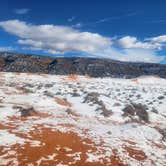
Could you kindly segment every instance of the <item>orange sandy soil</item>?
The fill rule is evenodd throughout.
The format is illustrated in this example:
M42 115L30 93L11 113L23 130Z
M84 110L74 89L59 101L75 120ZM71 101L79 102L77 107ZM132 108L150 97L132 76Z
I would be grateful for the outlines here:
M72 105L72 104L65 100L58 97L54 97L57 104L58 102L59 105L71 107Z
M88 152L92 153L101 154L101 152L99 153L93 142L87 139L83 139L78 136L75 134L70 132L68 133L63 133L47 128L39 128L41 129L36 128L36 130L27 134L32 137L30 138L33 140L37 140L41 142L41 145L35 147L33 146L28 142L25 143L23 147L17 144L15 145L10 147L10 150L14 150L17 154L15 155L11 154L8 155L7 159L12 158L17 158L18 162L19 162L19 166L25 166L31 163L35 165L37 161L43 158L44 159L40 163L41 166L50 166L55 165L59 163L67 164L71 162L73 166L100 166L104 165L117 166L124 166L124 165L119 159L117 155L110 156L110 159L109 164L106 159L102 158L101 159L102 162L86 162L86 161L88 157L86 153ZM4 149L6 148L4 147L0 147L0 156L5 154L8 151ZM74 160L74 157L79 157L76 155L74 155L74 153L78 153L81 152L80 155L80 160ZM50 160L47 156L55 154L55 156ZM12 162L8 165L12 165ZM66 149L69 148L69 150Z
M12 116L14 117L8 117L9 122L4 125L0 123L0 129L8 130L9 132L14 134L19 137L24 139L28 139L36 141L40 141L41 145L33 146L30 142L26 142L23 146L18 144L11 146L7 151L6 147L0 146L0 156L8 153L7 157L4 159L10 159L14 158L18 160L19 166L30 166L27 164L32 164L35 166L37 166L37 162L37 161L41 160L38 165L43 166L51 166L59 164L59 163L68 165L77 166L125 166L124 162L120 160L117 153L117 149L110 149L113 153L113 155L107 158L101 157L100 161L92 162L87 161L88 157L87 152L94 154L101 155L106 153L104 150L99 152L97 148L99 146L103 147L101 142L101 145L97 145L88 139L83 139L74 133L71 132L67 133L62 133L54 129L48 128L43 127L45 126L34 126L35 130L31 131L28 135L15 132L13 131L18 128L16 121L25 121L26 124L27 117L18 117ZM129 145L123 144L124 153L128 153L129 157L139 161L144 161L147 157L143 151L134 148L134 145L137 143L127 140L124 141ZM50 115L42 113L34 113L32 112L30 117L35 119L49 117ZM65 100L57 97L55 99L58 104L70 107L72 105ZM65 128L72 128L72 126L65 124L57 124ZM9 150L16 151L16 154L10 154ZM13 166L12 160L7 166ZM76 160L74 159L80 156L80 159ZM50 159L49 156L53 156L54 156ZM79 152L81 154L74 154ZM85 133L86 136L86 130Z
M94 154L101 155L107 153L104 151L98 151L97 147L103 145L97 145L89 139L84 139L75 134L71 132L63 133L54 129L46 128L42 125L38 126L34 126L34 130L27 134L28 135L15 132L13 131L18 127L14 124L14 121L21 120L26 122L26 118L22 117L18 118L19 117L10 117L10 123L3 125L1 123L0 128L1 130L5 129L19 137L24 139L28 139L41 142L38 146L34 146L28 141L23 145L16 144L12 146L7 151L6 147L0 146L0 156L8 153L7 157L4 158L6 159L16 158L20 166L29 166L30 163L37 166L37 163L40 159L40 163L38 165L43 166L50 166L55 165L55 166L59 163L68 165L77 166L125 166L124 162L120 160L117 153L117 149L109 149L112 151L113 155L107 158L101 157L100 161L92 162L87 162L88 157L87 152ZM124 153L128 153L129 157L139 161L144 161L147 157L143 151L134 148L135 142L130 141L126 140L126 144L123 145ZM47 117L47 115L43 115L37 114L39 115L32 115L32 117ZM67 124L58 124L66 128L72 128L72 126L67 126ZM10 154L9 150L16 151L16 154ZM12 160L7 166L13 166ZM76 160L74 159L80 156L80 159ZM47 156L53 156L51 159ZM79 152L81 154L74 154ZM86 136L86 130L85 133Z

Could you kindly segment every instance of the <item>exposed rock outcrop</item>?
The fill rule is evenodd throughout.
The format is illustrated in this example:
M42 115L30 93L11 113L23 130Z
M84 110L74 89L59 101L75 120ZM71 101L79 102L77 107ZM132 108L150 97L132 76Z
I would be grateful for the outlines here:
M132 78L144 75L156 75L161 77L166 78L166 65L151 63L139 63L123 62L107 59L86 58L80 57L69 57L71 58L63 57L57 57L55 58L51 57L47 57L35 55L23 54L11 53L1 52L0 55L0 71L11 72L23 72L42 73L64 75L71 74L88 75L94 77L104 77L108 76L113 77L119 77Z

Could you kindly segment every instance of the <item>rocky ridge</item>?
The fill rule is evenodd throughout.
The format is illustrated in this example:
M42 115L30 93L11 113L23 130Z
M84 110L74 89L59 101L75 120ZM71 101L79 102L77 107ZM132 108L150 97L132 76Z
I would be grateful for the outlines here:
M156 75L163 78L166 78L166 65L161 64L149 63L140 63L122 62L114 60L106 59L101 59L85 57L51 57L47 57L29 54L21 54L15 53L1 52L0 55L0 71L5 72L21 72L40 73L51 74L64 75L73 74L84 75L88 75L92 77L108 77L133 78L138 77L144 75Z

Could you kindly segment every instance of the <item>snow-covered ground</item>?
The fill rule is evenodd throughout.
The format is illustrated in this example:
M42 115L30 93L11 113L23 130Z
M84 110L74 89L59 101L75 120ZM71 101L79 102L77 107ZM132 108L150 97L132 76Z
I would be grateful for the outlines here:
M66 76L44 75L18 73L0 73L0 165L60 165L110 165L114 166L118 165L147 166L162 166L166 165L166 80L155 77L142 77L135 79L96 78L91 78L84 76L74 76L76 75Z

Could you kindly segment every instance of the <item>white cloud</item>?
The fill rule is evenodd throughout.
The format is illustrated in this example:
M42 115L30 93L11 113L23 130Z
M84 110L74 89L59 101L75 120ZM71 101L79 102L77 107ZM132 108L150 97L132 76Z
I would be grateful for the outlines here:
M69 52L84 52L93 53L97 51L98 50L103 49L110 45L110 39L95 33L85 32L81 32L72 28L63 26L45 25L35 25L27 24L24 22L16 20L12 20L10 21L0 22L0 26L2 27L8 32L15 35L23 39L17 41L19 44L26 45L43 49L44 51L51 50L55 52L60 52L64 53Z
M137 62L146 62L155 63L159 63L164 60L165 56L158 56L156 52L154 50L150 50L146 49L138 48L124 49L120 50L114 47L110 47L100 52L96 53L96 56L100 57L107 58L115 59L120 61Z
M157 56L157 53L156 52L152 50L142 49L126 49L125 48L124 53L120 58L119 60L125 61L126 59L126 61L141 62L148 62L157 63L161 62L164 58L164 56Z
M117 43L118 42L121 49L117 48L111 44L113 39L106 37L96 33L84 32L80 31L68 26L46 25L35 25L29 24L25 22L17 20L11 20L7 21L0 22L0 26L7 32L14 35L18 36L20 38L17 42L25 48L29 47L29 49L34 50L39 50L53 54L64 54L70 52L74 52L86 55L97 57L109 58L116 59L124 61L130 61L153 62L160 62L165 58L162 56L158 56L155 49L160 48L160 44L155 45L155 43L147 42L139 42L136 38L128 36L117 41L117 39L113 42Z
M14 9L14 13L22 15L23 14L27 14L28 13L30 9L24 8L20 8L22 9Z
M130 49L131 48L135 48L150 49L161 49L162 45L160 43L152 42L142 42L138 41L138 39L136 37L126 36L118 40L118 45L124 48Z
M149 38L146 39L153 42L162 43L166 42L166 35L162 35L160 36Z
M15 50L15 48L11 47L0 47L0 51L2 52L11 51Z

